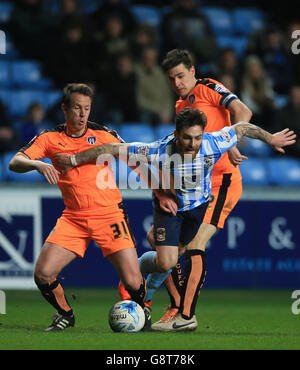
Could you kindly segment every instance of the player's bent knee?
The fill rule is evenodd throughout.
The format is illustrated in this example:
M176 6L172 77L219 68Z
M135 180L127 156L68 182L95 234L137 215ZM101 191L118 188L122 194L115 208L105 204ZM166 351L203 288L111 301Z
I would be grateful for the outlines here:
M45 271L38 269L39 270L35 270L34 275L34 280L37 285L45 284L49 283L49 284L55 280L56 279L56 275L54 274L50 274Z

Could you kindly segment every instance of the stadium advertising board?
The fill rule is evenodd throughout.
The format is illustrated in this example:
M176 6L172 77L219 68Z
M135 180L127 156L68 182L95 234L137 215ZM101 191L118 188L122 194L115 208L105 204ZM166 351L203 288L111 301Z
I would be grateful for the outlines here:
M242 199L227 220L224 229L217 232L210 242L207 251L208 267L205 286L215 288L278 288L300 289L300 231L296 215L300 212L300 200L282 200ZM11 189L7 191L1 191L0 226L0 289L34 287L33 278L34 264L44 240L52 229L64 206L58 192L49 193L44 190L29 191ZM116 286L119 280L117 274L107 260L105 260L96 245L92 241L84 259L77 259L64 269L60 276L65 286ZM129 215L130 224L136 240L139 256L149 249L145 234L152 224L152 203L150 193L143 193L142 197L138 192L132 192L130 196L124 196L124 202Z
M0 287L7 288L31 288L35 286L32 277L34 268L34 264L41 248L41 239L42 239L40 222L41 218L40 199L40 195L31 193L27 197L22 191L12 192L1 191L0 196Z

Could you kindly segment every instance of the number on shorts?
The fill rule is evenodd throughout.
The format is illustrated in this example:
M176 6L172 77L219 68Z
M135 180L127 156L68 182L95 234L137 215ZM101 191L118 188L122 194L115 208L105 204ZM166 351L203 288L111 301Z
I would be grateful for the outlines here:
M122 231L120 228L120 225L116 223L113 224L109 226L112 228L112 229L115 240L116 239L121 237ZM125 233L126 236L128 236L128 233L126 228L125 225L124 221L121 221L121 225L124 233Z

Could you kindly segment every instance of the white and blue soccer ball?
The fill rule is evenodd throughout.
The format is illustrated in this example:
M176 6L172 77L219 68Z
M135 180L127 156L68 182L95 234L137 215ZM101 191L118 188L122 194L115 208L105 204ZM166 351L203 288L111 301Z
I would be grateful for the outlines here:
M109 324L111 328L114 332L120 332L133 333L138 332L144 327L145 321L145 316L143 308L135 302L130 300L125 300L115 303L111 308L109 312Z

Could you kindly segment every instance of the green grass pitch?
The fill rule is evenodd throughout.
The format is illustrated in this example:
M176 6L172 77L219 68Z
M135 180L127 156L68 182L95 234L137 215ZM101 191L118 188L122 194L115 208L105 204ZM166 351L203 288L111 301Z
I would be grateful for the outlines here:
M291 350L300 349L300 315L294 315L291 310L292 300L290 290L218 290L202 289L197 306L198 329L194 332L170 333L160 333L156 332L128 334L112 332L107 321L108 312L113 303L119 301L117 289L86 289L74 288L65 290L76 316L76 324L74 328L70 328L63 332L47 333L42 330L50 324L54 311L43 299L38 291L20 291L6 290L6 315L0 315L0 350L143 350L267 350L280 349ZM152 309L152 322L156 321L161 317L163 309L169 301L165 289L159 289L154 298Z

